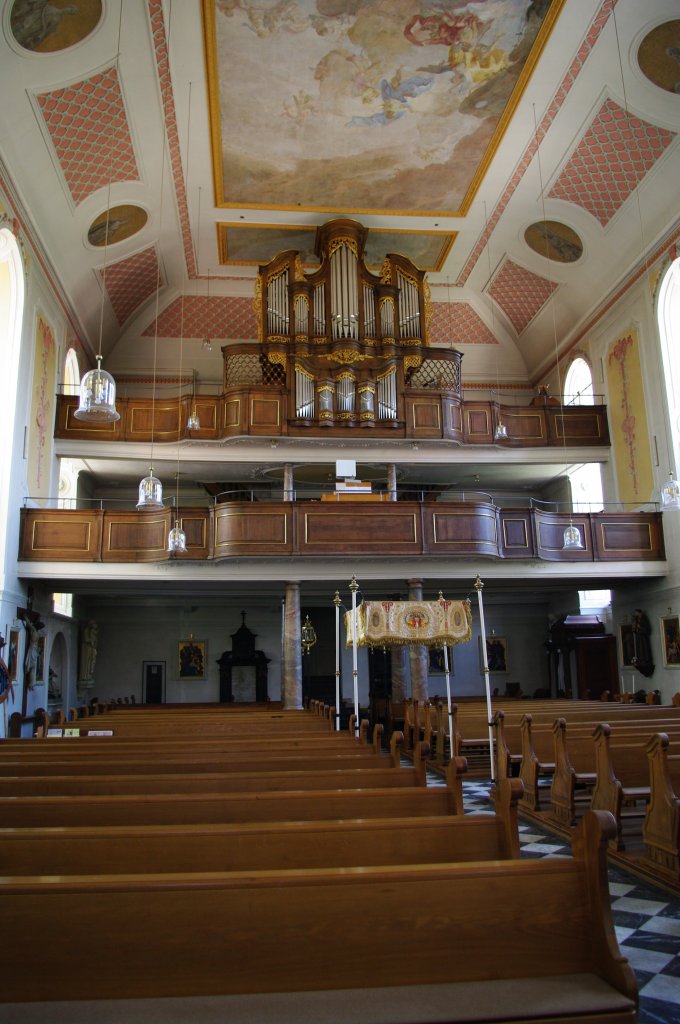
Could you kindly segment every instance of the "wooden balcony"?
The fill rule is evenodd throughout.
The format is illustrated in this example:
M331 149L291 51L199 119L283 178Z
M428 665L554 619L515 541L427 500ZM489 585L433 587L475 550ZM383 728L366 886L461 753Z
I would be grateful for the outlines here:
M563 406L540 402L523 406L476 400L465 401L451 390L432 388L407 388L403 393L403 418L394 420L358 420L332 424L314 420L300 421L290 417L290 394L285 387L231 385L220 395L201 395L193 402L190 396L156 399L137 397L119 398L116 404L121 417L116 423L85 423L73 417L78 405L78 396L58 396L55 438L81 441L150 442L152 437L156 443L171 443L186 439L212 441L236 437L309 437L318 434L326 438L370 433L371 438L448 440L463 445L496 445L501 448L582 447L609 446L606 406ZM193 403L200 420L200 429L188 432L186 424ZM507 439L494 441L495 431L500 420L507 429Z
M360 501L328 502L310 500L291 502L265 501L224 503L202 508L183 508L177 517L187 536L187 554L171 555L166 550L168 533L177 516L174 507L155 512L22 508L19 558L23 561L129 563L168 561L223 561L231 558L316 557L434 556L459 557L481 556L499 560L535 559L552 562L635 562L665 560L661 512L609 512L569 514L543 511L535 508L499 508L489 502L406 501L365 503ZM571 523L580 530L583 548L563 550L563 530Z

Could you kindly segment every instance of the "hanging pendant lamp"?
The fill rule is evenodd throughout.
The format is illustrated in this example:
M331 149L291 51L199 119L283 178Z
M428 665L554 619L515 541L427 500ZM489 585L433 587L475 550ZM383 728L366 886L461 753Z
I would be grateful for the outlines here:
M81 380L79 388L79 405L73 414L76 419L87 422L114 422L120 420L120 415L116 409L116 384L111 374L101 368L101 355L97 355L97 367L85 373Z
M680 510L680 486L674 478L671 472L669 478L662 487L660 492L661 506L662 511L673 511Z
M563 550L571 550L584 549L580 531L577 527L572 524L565 528L563 538Z
M163 492L161 481L154 475L153 466L149 466L149 475L143 478L139 484L137 510L159 510L164 508L162 497Z

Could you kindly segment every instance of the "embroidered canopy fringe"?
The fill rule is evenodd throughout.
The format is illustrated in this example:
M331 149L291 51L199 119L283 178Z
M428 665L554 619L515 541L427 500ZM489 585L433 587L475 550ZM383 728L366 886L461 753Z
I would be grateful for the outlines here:
M418 644L434 648L470 642L472 633L472 618L469 600L449 601L444 599L433 601L364 601L356 608L357 624L357 645L367 647ZM346 646L350 648L353 644L352 611L345 613Z

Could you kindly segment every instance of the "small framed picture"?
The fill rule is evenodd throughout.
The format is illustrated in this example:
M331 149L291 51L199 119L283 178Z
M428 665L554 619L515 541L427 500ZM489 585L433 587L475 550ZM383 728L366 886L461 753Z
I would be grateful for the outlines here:
M9 629L9 641L7 662L9 678L13 682L17 677L19 642L19 630L15 629Z
M665 667L672 668L680 668L680 617L677 615L671 615L660 618L663 653L663 662Z
M206 676L206 656L207 641L191 638L179 641L178 648L178 679L183 680L204 680Z
M501 636L491 635L486 638L486 653L488 669L490 673L504 673L509 670L508 653L508 643L507 638ZM480 660L482 671L484 667L481 646L481 637L480 639Z
M434 675L445 674L446 669L444 657L444 650L440 647L430 647L428 653L428 666L429 674ZM449 674L453 674L453 648L448 647L448 666Z

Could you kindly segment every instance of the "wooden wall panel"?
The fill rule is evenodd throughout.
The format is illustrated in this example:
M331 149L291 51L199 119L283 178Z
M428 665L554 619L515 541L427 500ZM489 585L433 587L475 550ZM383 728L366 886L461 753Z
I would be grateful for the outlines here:
M437 507L425 506L425 532L426 550L430 553L453 554L476 554L499 555L497 519L497 511L494 506L483 504L458 506L442 503Z
M42 561L99 561L101 557L101 545L103 512L96 510L87 511L54 509L47 510L22 508L20 519L20 545L19 558L23 560Z
M533 532L533 522L530 510L505 511L500 510L500 548L502 556L506 558L520 558L535 557L535 546Z
M280 395L270 396L251 392L249 399L249 433L254 434L273 434L278 435L281 431L283 420L282 399Z
M105 561L120 562L132 562L157 561L167 557L167 542L171 521L172 510L166 509L159 512L105 512L105 519L102 544L102 556Z
M422 549L421 512L419 503L405 502L380 504L374 509L348 502L341 509L332 505L313 507L301 503L296 506L296 532L297 542L296 549L301 555L318 554L330 555L347 554L420 554Z
M266 554L273 555L284 555L292 553L292 503L229 503L216 507L214 515L215 530L214 553L216 558L226 556Z
M439 394L428 395L417 392L406 396L407 429L413 436L426 437L442 437L442 422L441 399Z
M621 514L615 517L604 514L597 516L593 525L593 539L597 558L604 561L619 560L623 558L636 558L642 560L656 560L665 558L662 532L659 528L658 514L640 513L634 516Z
M535 510L536 551L539 557L545 560L554 561L592 561L594 556L589 516L579 513L572 516L561 514L546 513ZM579 529L584 547L580 549L563 550L564 531L571 524Z
M548 430L544 411L540 409L523 409L519 410L515 407L500 406L501 419L508 432L508 443L522 446L541 447L548 444Z
M75 396L58 396L55 426L55 437L82 440L121 441L124 437L124 428L127 412L127 404L125 399L117 399L116 408L120 415L119 421L111 422L84 422L76 419L74 414L79 406L79 398Z
M610 441L605 406L587 406L564 407L546 407L546 414L548 419L549 437L553 443L588 445L609 445Z
M479 443L488 444L492 443L493 438L492 417L490 403L484 403L466 402L463 409L463 425L465 442L473 444Z

